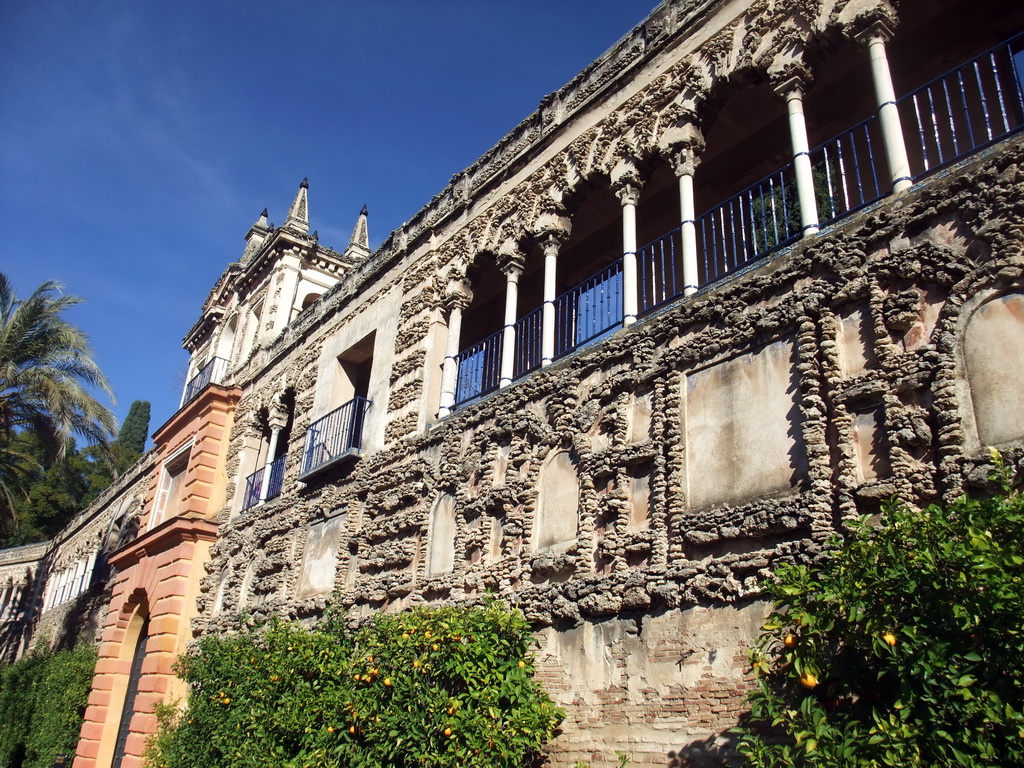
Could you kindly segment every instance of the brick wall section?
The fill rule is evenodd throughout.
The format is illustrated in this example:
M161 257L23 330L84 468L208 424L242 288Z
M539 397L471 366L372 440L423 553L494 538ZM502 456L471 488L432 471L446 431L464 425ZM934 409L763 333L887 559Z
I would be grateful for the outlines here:
M141 768L147 738L156 731L155 703L184 697L185 685L174 675L173 665L191 638L190 622L196 615L196 598L218 527L212 519L225 500L224 452L239 392L212 385L155 433L157 457L149 484L144 520L150 520L164 460L192 440L182 497L166 511L171 515L109 558L117 572L113 580L110 608L103 631L95 675L74 764L75 768L105 768L111 765L134 652L143 618L148 618L148 642L123 759L122 768Z

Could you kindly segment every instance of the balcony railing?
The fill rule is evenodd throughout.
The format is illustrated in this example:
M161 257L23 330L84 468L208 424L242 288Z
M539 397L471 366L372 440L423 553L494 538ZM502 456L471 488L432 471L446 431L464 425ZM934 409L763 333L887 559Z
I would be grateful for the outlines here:
M622 283L622 258L614 262L571 289L555 298L555 356L560 357L574 350L620 326L623 320Z
M458 377L455 398L456 405L462 404L498 388L500 380L501 353L503 340L503 331L499 331L464 349L456 358Z
M519 319L515 325L515 353L513 377L517 378L540 367L542 360L542 307L538 307Z
M365 414L372 402L364 397L358 396L310 425L308 432L300 470L300 477L305 477L344 458L358 455L360 450Z
M261 502L276 498L282 492L286 454L279 457L272 462L249 475L247 479L243 499L243 511ZM261 495L265 474L269 470L269 478L266 495L262 500Z
M211 384L220 384L227 369L228 360L215 356L199 370L186 385L184 390L181 404L182 406L194 399L201 391Z
M916 146L908 139L908 145L918 153L911 153L911 166L917 178L946 166L1020 129L1024 120L1024 90L1020 84L1024 73L1024 53L1017 49L1024 38L1020 35L995 47L912 92L897 101L905 131L917 129Z
M1024 128L1024 35L1016 36L897 100L914 181L964 158ZM797 241L803 233L794 166L791 162L699 216L694 222L697 245L697 285L709 285L741 267ZM875 115L809 151L819 226L836 222L888 194L891 175L887 165L879 118ZM622 258L558 297L555 302L555 357L563 356L621 326L623 318ZM638 314L643 315L684 295L681 229L677 227L637 251ZM499 387L501 331L459 353L456 404L463 404ZM517 378L540 366L542 336L541 307L517 320L513 376Z

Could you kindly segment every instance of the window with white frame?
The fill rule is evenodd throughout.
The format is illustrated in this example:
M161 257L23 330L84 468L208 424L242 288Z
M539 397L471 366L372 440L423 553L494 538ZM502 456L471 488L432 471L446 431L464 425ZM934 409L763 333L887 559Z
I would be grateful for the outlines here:
M188 462L191 444L181 449L165 461L163 467L149 527L152 528L174 515L182 499L185 475L188 467Z

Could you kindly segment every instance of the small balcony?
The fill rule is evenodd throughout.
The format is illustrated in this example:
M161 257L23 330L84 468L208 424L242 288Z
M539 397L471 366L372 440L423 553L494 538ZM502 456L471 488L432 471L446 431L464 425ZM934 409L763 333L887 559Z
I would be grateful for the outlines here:
M702 289L800 240L804 227L793 161L709 208L691 222L695 270L684 277L684 224L676 227L635 251L635 295L628 297L639 319L695 290ZM918 182L1024 129L1024 35L1018 35L896 99L911 182ZM476 341L456 354L455 407L463 406L501 387L504 345L511 343L511 381L540 367L545 337L556 360L605 337L623 325L628 290L624 277L624 257L618 256L603 268L553 298L552 327L545 329L541 306L521 316L511 325ZM877 113L808 151L813 177L813 197L817 212L815 228L831 226L889 195L892 177L880 118Z
M197 397L208 385L221 383L227 370L228 362L225 358L214 357L199 370L186 385L182 396L181 407Z
M246 481L242 507L242 511L277 497L282 492L286 454L283 454L272 462L249 475Z
M362 435L366 412L372 402L361 396L357 396L351 400L310 425L308 431L300 469L299 478L305 480L328 468L357 458L361 451Z

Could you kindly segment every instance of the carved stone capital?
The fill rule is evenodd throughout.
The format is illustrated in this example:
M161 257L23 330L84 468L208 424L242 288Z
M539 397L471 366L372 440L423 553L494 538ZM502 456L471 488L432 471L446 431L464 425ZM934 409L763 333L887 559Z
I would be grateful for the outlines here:
M639 202L641 191L641 187L630 183L623 183L618 186L615 191L616 196L620 201L623 206L631 205L636 206Z
M895 10L889 3L883 0L868 7L855 3L850 3L839 15L838 20L843 34L846 38L866 45L872 38L880 38L884 43L892 39L897 23L897 18Z
M630 158L620 158L610 172L611 185L622 201L621 192L628 188L633 188L638 196L643 186L643 181L639 170L635 161Z
M664 153L667 157L677 177L684 175L693 175L699 163L705 147L705 140L702 132L694 123L686 122L667 129L662 141L666 146Z
M525 256L519 248L517 244L511 241L507 241L503 245L498 254L496 260L497 264L503 273L509 278L516 279L522 274L525 266Z
M268 407L268 423L271 429L284 429L287 424L289 414L289 410L285 401L286 393L288 386L287 380L284 380L278 389L271 398Z
M534 227L534 232L540 242L550 237L554 238L559 242L565 242L569 237L572 227L571 220L558 211L549 210L540 215Z
M771 84L776 94L781 100L786 101L793 92L803 95L810 87L813 82L813 76L809 68L801 60L791 60L781 67L768 73Z
M473 293L471 288L467 282L463 280L453 280L449 284L445 292L444 301L445 306L450 310L457 308L463 311L469 307L472 302L473 297Z

